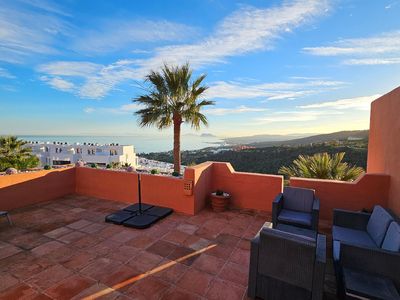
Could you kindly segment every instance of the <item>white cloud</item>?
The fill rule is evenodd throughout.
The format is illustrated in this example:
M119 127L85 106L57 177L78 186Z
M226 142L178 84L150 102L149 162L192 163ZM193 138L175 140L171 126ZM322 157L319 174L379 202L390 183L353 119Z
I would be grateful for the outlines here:
M85 108L84 111L86 113L100 113L121 114L132 114L138 110L143 108L144 107L140 105L135 103L130 103L132 104L127 104L117 107L97 107L99 108L89 107Z
M396 64L400 63L400 31L393 31L370 37L364 38L343 39L335 42L328 46L310 47L302 48L306 53L319 56L342 56L353 57L353 59L345 59L342 63L352 65L369 65L392 64Z
M54 54L59 51L53 45L54 41L68 32L69 28L68 24L56 16L49 13L49 8L45 9L43 6L40 10L34 10L24 6L18 5L18 1L3 2L0 6L0 61L12 63L22 63L28 57L34 54Z
M299 106L299 108L306 109L313 109L326 108L339 110L343 110L352 109L368 111L370 107L371 102L380 97L380 94L375 94L375 95L359 97L342 99L337 100L312 104L307 105Z
M287 111L285 112L276 112L268 115L268 116L260 118L256 118L254 124L258 124L261 125L265 124L278 123L293 122L299 123L317 120L324 116L328 116L341 114L340 112L326 111Z
M328 6L328 0L314 0L306 1L294 0L272 8L264 9L259 9L251 7L241 8L223 20L216 29L214 33L200 42L182 45L173 45L156 48L153 57L146 59L127 60L119 61L105 66L101 65L92 66L90 62L55 62L39 67L39 71L49 75L77 77L83 82L77 83L80 97L100 98L105 96L120 83L127 80L141 80L152 69L157 69L164 63L177 64L189 61L193 67L199 67L208 64L224 62L226 58L251 52L272 48L275 41L289 28L293 29L325 13Z
M248 107L243 105L238 107L230 108L215 108L205 109L203 112L207 115L211 115L220 116L232 114L239 114L243 113L260 112L265 111L268 109L262 108Z
M56 77L52 77L50 78L46 76L41 76L40 79L45 82L53 88L61 91L70 92L74 92L75 90L75 86L73 83L61 78Z
M141 20L125 21L119 20L117 21L108 21L97 30L83 31L77 40L73 43L72 48L79 51L94 53L111 52L134 46L139 42L179 41L197 35L197 29L186 25L162 20L157 21L149 20ZM139 53L144 53L142 49Z
M0 77L6 78L8 79L12 79L17 78L13 75L7 70L1 67L0 68Z
M263 98L270 100L295 99L339 88L345 85L346 83L339 81L324 80L315 78L311 80L304 80L300 79L294 82L282 82L253 84L245 84L241 82L230 82L220 81L212 84L207 92L207 97L211 98L240 99Z

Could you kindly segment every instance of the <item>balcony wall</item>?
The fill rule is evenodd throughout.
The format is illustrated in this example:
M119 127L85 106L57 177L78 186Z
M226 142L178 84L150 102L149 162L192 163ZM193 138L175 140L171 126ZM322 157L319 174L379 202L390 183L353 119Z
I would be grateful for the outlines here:
M400 111L400 89L399 87L374 101L371 106L371 113L369 139L367 171L373 173L384 173L390 175L390 184L388 196L388 206L398 215L400 215L400 119L399 115Z
M348 182L316 179L296 178L290 178L290 186L315 189L317 198L320 198L320 218L326 220L332 220L332 213L334 208L346 209L355 211L365 209L372 209L374 205L378 204L386 207L388 204L388 197L390 180L390 176L382 174L370 174L366 173L357 180L353 182Z
M10 210L30 205L55 199L75 192L75 168L68 168L66 169L59 169L47 170L4 176L0 176L0 210Z

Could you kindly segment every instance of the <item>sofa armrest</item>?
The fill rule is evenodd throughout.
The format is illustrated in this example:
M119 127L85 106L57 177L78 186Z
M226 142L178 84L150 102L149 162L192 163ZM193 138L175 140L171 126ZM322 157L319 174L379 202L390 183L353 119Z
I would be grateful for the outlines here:
M275 228L278 222L278 216L282 208L283 204L283 193L279 193L275 198L272 204L272 218L273 228Z
M257 234L251 241L250 256L249 272L248 281L248 297L253 299L256 297L257 287L258 264L259 249L260 239L260 233L261 229Z
M315 197L313 202L312 211L312 229L318 232L319 217L320 205L320 201L319 199Z
M323 300L324 282L326 262L326 235L317 234L316 253L316 257L314 269L313 280L313 287L312 300Z
M350 211L338 209L334 209L333 214L333 225L338 226L350 228L360 230L364 230L365 232L371 214L367 213Z
M398 252L387 251L382 249L375 249L362 246L359 246L341 242L340 249L340 266L359 270L387 277L395 281L396 285L400 285L400 253Z

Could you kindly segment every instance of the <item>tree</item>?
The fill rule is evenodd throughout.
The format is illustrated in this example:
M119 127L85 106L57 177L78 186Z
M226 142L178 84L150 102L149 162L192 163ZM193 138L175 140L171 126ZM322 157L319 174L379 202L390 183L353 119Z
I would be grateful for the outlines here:
M169 66L165 64L159 72L151 71L146 77L145 81L150 86L146 89L147 93L134 99L133 102L144 106L144 108L137 111L136 113L140 118L140 124L142 127L147 126L155 126L161 130L169 127L173 124L174 140L173 146L174 162L174 171L180 173L181 158L180 147L181 124L185 122L191 126L194 130L199 130L201 125L209 125L205 115L201 113L201 109L206 106L213 105L213 101L201 99L208 87L201 84L207 75L202 75L192 81L192 72L188 63L182 66Z
M38 158L31 154L31 149L27 147L23 147L26 145L26 142L21 140L14 136L0 136L0 171L4 171L8 168L15 168L21 170L32 168L38 166L39 162Z
M313 178L337 180L348 181L352 181L358 178L364 171L364 169L360 167L348 165L346 162L342 162L345 155L345 152L333 154L332 156L327 153L318 153L311 156L305 155L301 155L295 160L294 160L292 165L288 167L284 166L279 169L279 173L288 177L294 177Z

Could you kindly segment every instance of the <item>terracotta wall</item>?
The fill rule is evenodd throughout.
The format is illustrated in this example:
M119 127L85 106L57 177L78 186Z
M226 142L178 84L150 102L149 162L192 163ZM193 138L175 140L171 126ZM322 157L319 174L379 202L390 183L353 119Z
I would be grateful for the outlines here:
M193 193L195 201L194 202L194 212L197 213L206 206L209 195L211 192L212 186L211 184L213 179L212 176L213 162L207 162L200 164L185 170L185 179L193 181Z
M357 180L353 182L349 182L326 180L299 178L290 178L290 186L315 189L317 198L320 198L320 218L331 221L333 209L337 208L358 211L356 210L371 209L376 203L386 207L388 203L388 196L390 180L390 176L382 174L370 174L366 173Z
M272 175L252 173L236 172L229 163L214 162L212 166L212 178L210 186L212 191L219 189L221 189L231 194L231 203L233 207L268 211L272 211L272 202L277 195L282 191L283 185L283 177L279 175Z
M368 155L367 171L373 173L384 173L390 175L390 183L388 205L396 214L400 215L400 88L398 88L374 101L371 106L371 112L370 125Z
M69 168L67 169L47 170L3 176L0 176L0 210L10 210L58 198L75 192L75 168Z
M75 190L77 194L104 199L113 200L129 203L134 203L138 201L138 187L137 174L119 171L106 170L81 167L76 169L76 188Z

